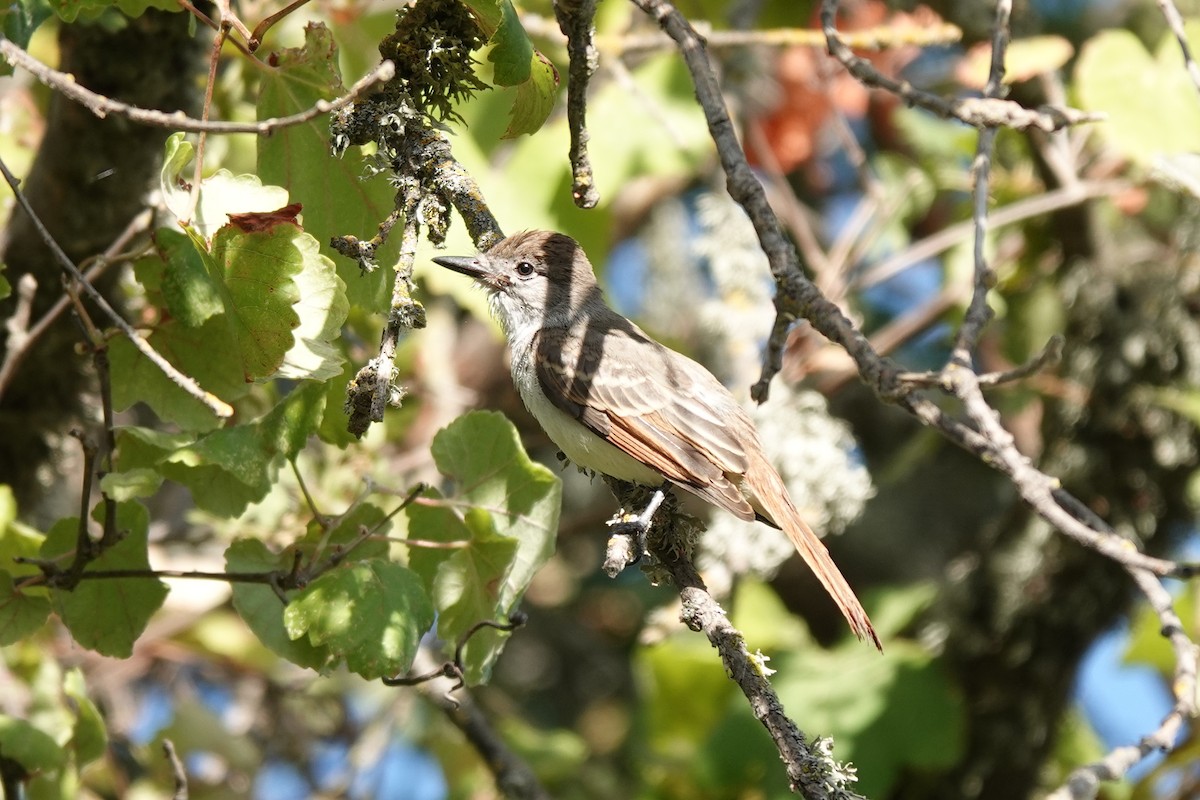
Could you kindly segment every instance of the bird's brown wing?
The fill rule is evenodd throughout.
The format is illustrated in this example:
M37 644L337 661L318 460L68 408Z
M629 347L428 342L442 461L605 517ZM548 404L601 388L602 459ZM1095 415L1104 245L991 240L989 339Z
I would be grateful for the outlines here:
M557 407L581 421L591 431L676 484L743 519L755 519L755 512L739 489L740 476L747 471L747 459L740 436L755 436L751 423L726 389L703 367L652 340L631 324L616 316L607 328L592 328L584 340L561 329L542 329L534 343L537 376L544 393Z

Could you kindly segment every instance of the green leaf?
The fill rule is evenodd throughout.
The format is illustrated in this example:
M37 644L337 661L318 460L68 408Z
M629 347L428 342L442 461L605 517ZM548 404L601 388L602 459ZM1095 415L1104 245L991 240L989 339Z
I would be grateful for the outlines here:
M100 486L105 495L119 502L152 496L157 492L164 479L159 471L149 468L140 468L127 471L106 473L100 481Z
M77 667L65 673L63 684L64 693L72 702L76 716L71 743L76 753L76 764L82 766L100 758L107 752L108 738L105 723L96 706L87 695L83 675Z
M0 752L5 757L17 762L28 773L35 774L55 770L65 763L65 753L52 737L24 720L0 714Z
M219 291L203 259L190 238L182 232L164 228L156 231L155 240L161 252L165 266L161 279L161 290L168 308L173 316L186 326L195 328L225 310Z
M194 379L205 390L228 402L233 402L245 396L252 386L244 380L240 362L235 356L239 352L238 343L224 315L211 318L199 327L189 327L176 320L169 320L157 326L146 341L182 373ZM109 346L114 407L121 412L142 401L161 419L190 431L211 430L220 426L221 421L212 410L179 387L122 336L112 340Z
M399 245L399 236L392 237L375 255L382 269L363 275L355 262L334 254L328 244L333 237L349 233L368 240L395 206L395 191L382 175L370 176L360 148L350 148L340 159L330 158L329 119L324 114L304 124L284 128L267 137L258 137L258 173L266 181L286 187L291 198L305 206L305 228L319 242L324 254L331 257L354 305L376 308L386 305ZM323 25L311 24L305 28L305 42L302 48L283 49L277 56L274 68L265 70L257 102L257 113L259 120L293 114L312 107L319 100L331 100L345 91L338 69L338 54L330 32Z
M502 138L514 138L523 134L531 134L539 130L553 109L559 82L559 74L553 64L540 52L534 51L530 61L529 72L529 79L519 84L516 89L516 95L511 112L511 121Z
M500 595L503 587L498 578L507 571L517 552L518 542L492 531L481 519L480 530L474 530L469 548L454 551L440 566L434 584L434 602L439 612L439 631L444 638L449 631L455 632L454 639L480 621L493 619L505 623L507 614L496 611L516 605L504 603ZM478 683L485 680L509 635L489 627L480 630L472 635L464 650L465 674L469 683Z
M368 561L341 565L321 576L287 606L284 617L288 635L295 639L305 637L311 644L328 647L335 655L345 659L350 670L368 679L401 674L410 667L421 638L434 622L433 607L417 575L404 566L381 559L372 559Z
M261 500L270 489L282 459L293 459L320 423L325 401L324 386L310 382L294 390L258 421L212 432L161 457L160 462L163 475L190 488L198 506L213 513L230 517L239 515L249 503Z
M964 715L962 702L940 664L926 651L905 641L894 641L883 657L854 641L829 652L810 649L797 654L779 656L774 685L791 718L804 720L806 729L835 737L839 746L835 754L838 760L872 765L870 770L861 772L858 791L867 796L882 796L902 770L933 771L955 764L963 745Z
M44 538L43 534L19 521L17 517L18 509L11 487L0 483L0 568L6 571L14 578L40 574L40 570L34 565L16 563L15 558L31 558L37 556ZM44 590L34 590L40 593Z
M294 640L288 636L283 620L284 604L271 588L265 584L234 582L232 593L234 608L262 643L279 656L301 667L324 671L335 663L335 658L328 647L316 647L306 640ZM241 539L233 542L225 552L227 572L234 573L268 572L278 570L286 574L294 563L294 551L290 548L279 554L272 553L261 541L254 539Z
M170 0L55 0L52 7L62 20L69 23L82 16L85 20L96 18L107 9L115 7L128 17L136 18L151 8L168 11L178 10L178 6Z
M504 15L503 6L508 0L462 0L462 2L472 10L485 36L492 37L500 26Z
M4 265L0 262L0 300L6 299L7 297L11 296L11 285L3 273L4 269Z
M700 742L700 732L712 730L727 712L727 701L738 689L727 677L708 643L701 638L688 633L679 633L651 647L639 647L635 655L635 668L639 678L638 684L644 697L645 732L650 748L661 754L671 754L688 758Z
M1134 34L1128 30L1113 29L1102 32L1086 42L1076 63L1075 78L1080 105L1084 110L1108 114L1108 119L1095 124L1095 130L1111 145L1132 160L1147 166L1160 156L1195 151L1200 143L1200 103L1183 62L1178 42L1170 34L1164 35L1154 56L1148 53ZM1200 20L1189 20L1184 27L1193 50L1200 45Z
M164 600L168 590L160 580L149 578L110 578L91 580L85 578L71 591L52 589L51 598L56 612L79 644L103 654L123 658L131 656L133 645ZM150 567L148 557L148 512L143 506L133 503L122 503L117 505L116 524L122 535L119 541L107 549L86 568L85 573L104 570L146 570ZM75 517L58 521L49 532L42 548L41 557L50 559L64 557L75 550L78 521ZM101 502L93 512L93 518L102 518L105 506Z
M14 584L13 577L7 570L0 570L0 645L8 645L24 639L40 628L45 622L51 611L50 601L44 595L30 594L17 589Z
M238 353L245 381L272 376L293 344L293 330L299 326L299 317L292 307L301 297L294 279L303 269L303 255L297 245L299 227L283 222L267 231L244 232L231 225L223 226L214 237L211 257L226 290L226 309L238 346Z
M343 556L348 563L375 558L386 558L390 546L383 537L387 531L385 511L368 503L362 503L338 520L328 532L315 522L298 542L278 554L271 552L261 541L254 539L236 540L226 551L227 570L232 573L277 572L287 574L293 569L298 556L304 565L310 565L330 556L333 548L345 548L355 543L354 549ZM337 663L340 656L328 647L316 647L306 639L292 640L284 626L284 603L272 588L263 583L233 582L233 604L238 613L263 644L276 654L302 667L325 671ZM359 542L359 531L364 528L378 532L378 536ZM299 594L291 591L289 600Z
M294 380L309 379L325 380L341 374L344 358L335 344L348 311L345 290L331 261L319 254L316 240L286 220L276 221L264 230L244 231L237 225L227 225L216 234L211 255L200 239L160 230L157 238L168 263L143 261L136 272L152 294L159 287L169 312L148 338L148 343L184 374L196 380L206 390L231 403L247 394L250 381L277 375ZM150 406L160 418L189 430L211 430L221 423L211 410L177 386L127 340L118 337L110 346L114 406L121 411L140 401Z
M33 33L40 25L54 13L47 0L17 0L0 9L0 34L22 48L27 48ZM12 75L12 67L5 61L0 64L0 76Z
M1145 392L1149 400L1155 404L1172 411L1191 421L1194 425L1200 428L1200 390L1190 389L1184 389L1162 388Z
M258 176L250 174L234 175L223 168L201 182L199 202L191 215L191 183L194 177L188 165L194 154L194 148L181 133L174 133L167 139L164 162L160 175L160 186L168 209L182 222L186 222L199 238L209 241L218 230L227 224L231 213L270 212L285 207L289 202L287 190L278 186L264 185Z
M909 585L872 591L867 598L867 605L871 610L871 621L878 635L885 641L898 636L932 605L937 596L937 587L930 583L914 583Z
M343 324L349 313L346 285L338 275L333 261L320 254L317 240L307 233L302 233L293 241L301 258L301 270L294 280L301 299L292 306L299 317L299 325L293 330L293 344L285 354L276 376L292 380L315 380L326 381L341 375L346 361L337 345Z
M531 74L531 63L535 50L527 34L519 20L517 13L510 0L499 0L498 5L501 13L499 24L491 36L489 42L492 47L487 59L494 64L493 84L501 86L516 86L528 80Z
M493 412L472 412L461 417L435 436L431 451L439 471L456 482L456 495L444 505L414 505L408 509L409 531L413 538L466 542L465 549L410 548L410 566L424 577L439 612L439 636L454 642L469 628L481 620L507 621L536 571L552 555L561 499L561 482L548 469L531 461L523 450L516 430L503 415ZM471 637L465 651L465 671L469 684L485 680L508 635L487 628ZM451 511L451 507L464 507L461 517Z

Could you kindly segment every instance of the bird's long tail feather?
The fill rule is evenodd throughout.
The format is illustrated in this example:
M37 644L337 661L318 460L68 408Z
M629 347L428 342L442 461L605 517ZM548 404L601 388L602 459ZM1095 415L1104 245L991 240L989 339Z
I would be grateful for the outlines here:
M752 455L745 477L745 485L753 494L753 504L786 533L807 565L811 569L845 617L858 639L868 638L882 652L882 645L862 605L818 537L804 521L791 501L781 478L761 454Z

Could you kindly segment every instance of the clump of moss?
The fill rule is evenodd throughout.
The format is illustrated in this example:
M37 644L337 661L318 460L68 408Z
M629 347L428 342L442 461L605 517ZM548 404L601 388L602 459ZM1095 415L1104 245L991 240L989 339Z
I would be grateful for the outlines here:
M398 10L395 31L381 41L379 48L382 57L393 61L397 70L393 83L401 84L405 92L423 113L441 120L460 119L453 109L457 102L488 86L475 75L472 66L477 62L471 54L487 42L480 27L466 6L458 0L419 0L414 4Z

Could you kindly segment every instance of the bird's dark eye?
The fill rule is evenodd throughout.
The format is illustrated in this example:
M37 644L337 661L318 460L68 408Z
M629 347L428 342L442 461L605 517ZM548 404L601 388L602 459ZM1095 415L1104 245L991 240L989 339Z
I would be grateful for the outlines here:
M526 261L521 261L516 266L517 274L523 277L527 277L531 275L535 272L534 266L530 263Z

